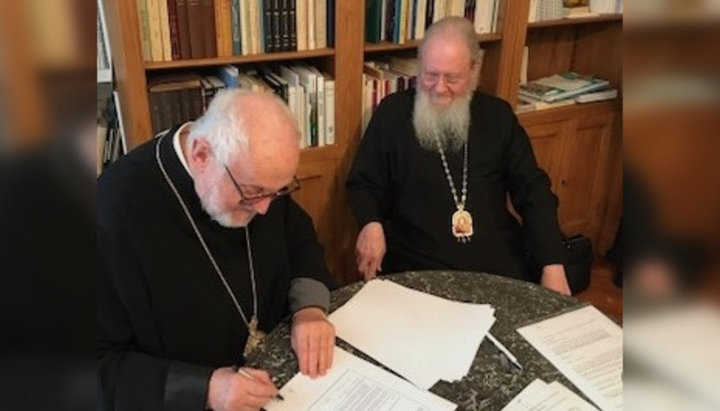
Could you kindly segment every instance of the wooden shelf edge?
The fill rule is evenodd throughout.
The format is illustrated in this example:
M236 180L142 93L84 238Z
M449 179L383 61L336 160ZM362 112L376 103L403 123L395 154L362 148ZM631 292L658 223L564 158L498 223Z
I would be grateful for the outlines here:
M421 40L411 40L401 44L387 42L373 43L365 43L364 52L378 52L411 49L415 48L420 45ZM494 42L502 40L503 37L501 33L488 33L484 34L479 34L477 37L479 42Z
M531 111L516 114L521 123L532 123L541 122L548 118L572 117L578 115L579 112L614 110L621 110L622 102L622 98L615 98L617 99L588 103L578 103L554 108Z
M536 28L564 26L602 22L623 21L623 14L617 14L602 14L597 16L570 18L567 17L560 19L540 21L528 23L528 29Z
M237 56L221 57L200 59L152 62L145 62L145 69L149 71L154 70L216 66L228 64L240 64L262 62L296 60L319 57L333 56L336 51L332 48L324 48L313 50L271 53Z

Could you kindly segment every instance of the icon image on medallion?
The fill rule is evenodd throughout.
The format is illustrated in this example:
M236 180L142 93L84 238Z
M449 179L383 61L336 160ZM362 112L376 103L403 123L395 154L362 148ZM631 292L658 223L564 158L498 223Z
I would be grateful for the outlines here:
M454 213L452 217L452 232L455 237L460 238L465 238L469 239L473 234L473 227L472 216L467 211L463 210L459 210Z

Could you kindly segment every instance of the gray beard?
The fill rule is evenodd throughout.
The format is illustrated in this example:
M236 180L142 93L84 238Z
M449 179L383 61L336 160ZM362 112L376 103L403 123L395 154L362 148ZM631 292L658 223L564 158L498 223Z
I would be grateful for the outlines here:
M470 122L470 104L472 92L455 100L446 108L435 107L426 93L418 87L414 103L413 124L416 136L420 145L427 150L437 151L439 141L444 151L459 151L467 141Z

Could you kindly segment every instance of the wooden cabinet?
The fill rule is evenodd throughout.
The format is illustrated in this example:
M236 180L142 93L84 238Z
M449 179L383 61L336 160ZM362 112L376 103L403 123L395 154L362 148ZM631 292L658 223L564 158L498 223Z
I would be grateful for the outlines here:
M586 106L578 106L556 109L549 113L534 113L520 116L520 120L528 134L539 165L547 172L552 182L552 190L559 197L558 217L562 231L567 235L583 234L592 240L598 253L604 252L609 245L603 242L602 248L598 246L601 230L605 224L615 224L606 220L606 215L612 212L609 198L613 184L618 183L614 172L616 164L620 159L618 155L619 135L614 132L619 114L615 103L603 103Z

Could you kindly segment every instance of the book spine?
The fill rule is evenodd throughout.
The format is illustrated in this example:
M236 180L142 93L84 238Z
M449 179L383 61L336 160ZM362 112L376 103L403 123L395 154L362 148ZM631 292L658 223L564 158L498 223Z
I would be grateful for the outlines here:
M175 0L176 4L176 10L178 31L180 52L180 59L188 59L192 58L191 48L191 44L188 21L187 6L187 0Z
M151 45L152 61L163 61L163 51L161 27L159 11L159 0L147 0L148 18L148 22L150 33L150 41Z
M329 77L325 79L325 107L326 113L325 117L326 129L326 144L330 145L335 143L335 81Z
M172 60L179 60L181 57L180 40L178 22L177 8L176 3L177 0L167 0L167 5L169 24L170 34L171 48Z
M288 0L287 16L286 20L287 28L290 34L290 43L286 50L287 51L293 51L297 50L297 41L296 18L296 0Z
M281 9L280 14L280 24L278 40L279 40L281 50L287 51L291 51L290 44L291 44L290 35L290 0L280 0L280 5Z
M169 20L168 4L168 0L158 0L159 10L159 19L161 31L163 52L163 61L172 61L172 53L170 33Z
M327 5L326 0L315 0L315 19L316 41L316 48L327 48L327 36L326 38L327 30L326 22L327 18Z
M326 47L334 47L335 43L335 0L327 0L327 42Z
M140 29L141 46L144 61L152 61L152 54L150 40L150 32L148 19L148 15L147 4L146 0L137 0L138 17L139 21Z
M274 18L275 8L275 4L274 0L263 0L264 35L265 52L270 53L276 51L280 51L275 46L275 31L277 28L277 24Z
M205 57L217 57L217 47L216 35L215 12L215 0L202 0L202 25L201 27L203 36L205 53Z
M203 24L203 8L201 4L201 0L186 0L187 4L187 12L188 28L190 40L191 58L197 59L206 57Z
M295 0L296 10L296 20L297 44L296 51L303 51L308 49L307 18L307 11L308 0Z
M239 0L232 0L231 7L231 19L232 41L232 55L242 55L241 41L240 14Z

